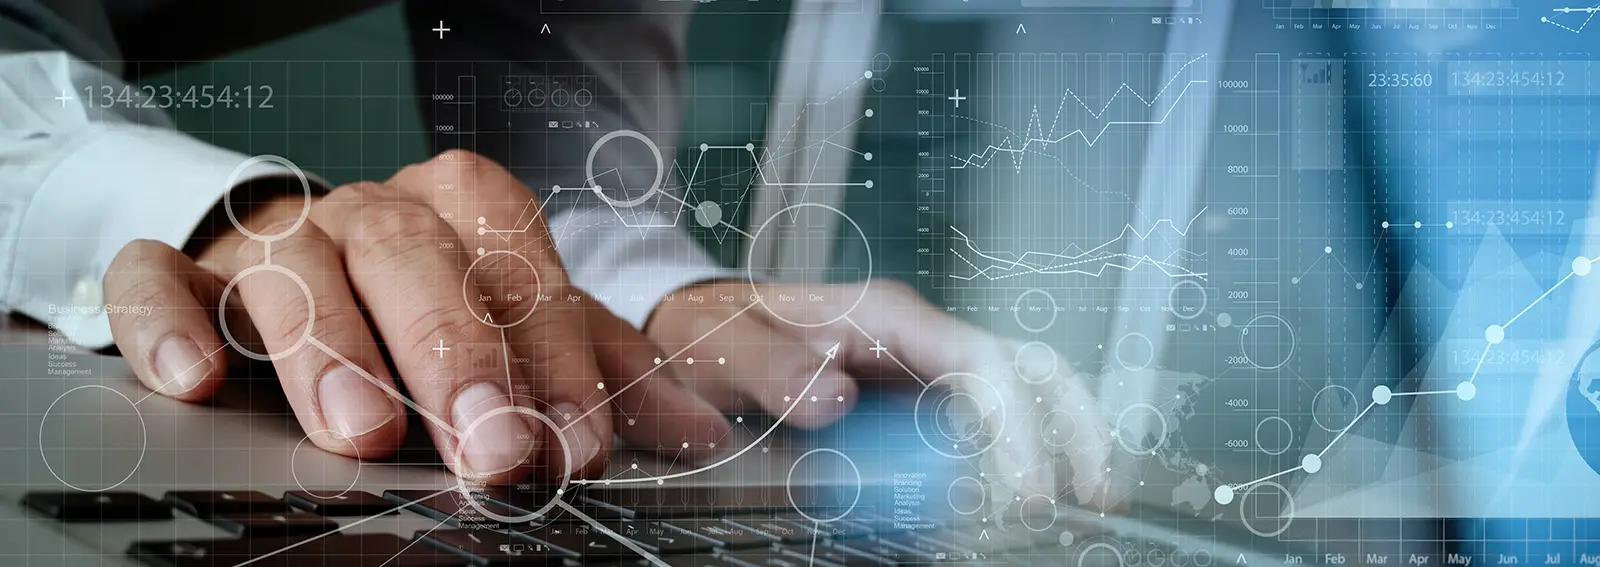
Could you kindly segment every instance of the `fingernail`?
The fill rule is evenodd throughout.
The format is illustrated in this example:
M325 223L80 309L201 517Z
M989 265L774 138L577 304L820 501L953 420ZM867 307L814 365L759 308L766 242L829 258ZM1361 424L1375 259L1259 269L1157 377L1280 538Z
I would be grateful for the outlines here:
M568 452L572 456L569 474L574 474L597 456L602 446L602 442L585 417L581 422L567 429L566 436ZM580 410L575 404L563 403L554 409L569 423L580 415Z
M510 407L510 398L504 390L491 382L480 382L467 387L458 394L452 406L454 425L462 436L462 453L467 469L478 475L492 475L506 472L526 463L537 440L520 415L513 411L502 411L490 416L496 409Z
M358 373L344 366L338 366L326 373L317 384L318 399L324 419L330 429L344 438L355 438L376 430L395 418L394 407L385 393Z
M180 394L196 388L204 377L206 369L198 368L204 357L194 342L186 337L174 335L165 339L156 348L155 365L161 382L157 390L167 394Z

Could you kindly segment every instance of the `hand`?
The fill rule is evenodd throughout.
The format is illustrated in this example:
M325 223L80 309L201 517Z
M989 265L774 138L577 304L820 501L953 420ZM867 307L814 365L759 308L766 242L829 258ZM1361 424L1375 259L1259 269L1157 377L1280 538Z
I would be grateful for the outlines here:
M402 170L386 182L349 184L308 203L297 182L288 194L258 195L259 188L242 188L230 196L239 220L200 244L194 258L158 242L140 241L127 245L110 265L103 285L110 302L154 307L152 316L111 315L114 340L146 386L172 397L196 403L212 396L243 348L272 360L286 397L305 431L320 448L352 457L379 458L391 454L404 436L406 404L419 412L445 462L459 474L492 483L516 482L536 467L547 480L602 471L613 436L612 412L602 378L633 379L646 374L658 352L650 341L570 285L543 221L528 190L505 169L480 156L456 150ZM649 446L719 438L728 425L699 399L662 379L617 395L615 403L658 408L666 415L702 414L703 420L674 419L621 430L633 442ZM567 454L549 425L517 408L534 409L562 428ZM404 406L386 356L409 393ZM219 319L218 303L226 303L228 316ZM487 226L521 230L489 233ZM224 329L237 340L225 342Z
M1012 440L983 454L1017 490L1057 494L1057 458L1064 457L1070 467L1070 488L1080 503L1106 509L1110 499L1109 463L1111 443L1109 427L1083 383L1058 356L996 337L931 307L907 286L886 279L846 285L756 285L745 282L720 282L690 286L661 302L645 330L668 353L686 349L678 358L727 359L726 364L695 364L692 389L719 409L732 410L747 400L768 413L782 416L799 397L785 423L802 428L817 428L833 422L849 410L860 391L856 376L911 376L925 383L954 372L972 373L988 385L972 383L973 377L957 376L946 382L987 405L998 400L1010 409L988 425ZM828 366L816 374L826 350L839 343L842 372ZM757 352L766 356L728 356L732 352ZM1055 403L1041 406L1036 399L1046 396ZM1045 435L1071 440L1053 444Z

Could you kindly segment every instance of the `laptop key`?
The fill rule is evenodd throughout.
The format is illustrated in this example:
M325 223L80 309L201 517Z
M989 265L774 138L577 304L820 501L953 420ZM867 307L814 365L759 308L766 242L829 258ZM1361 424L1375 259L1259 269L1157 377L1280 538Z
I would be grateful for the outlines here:
M104 522L161 520L172 519L171 510L157 501L135 492L112 491L93 493L71 491L27 492L20 502L23 507L46 517L65 522Z
M293 507L327 517L366 517L390 513L398 505L368 492L354 490L344 491L312 491L297 490L285 492L283 500Z
M662 524L685 533L697 535L716 542L719 547L731 549L757 548L771 546L776 540L746 527L713 519L703 518L699 519L678 519L661 521Z
M633 558L638 557L637 553L625 546L614 537L600 532L588 524L564 523L552 523L524 531L520 534L549 546L555 550L575 558L580 557L586 562L598 559Z
M830 562L802 554L793 554L777 550L749 550L728 553L723 556L745 567L842 567Z
M320 515L299 511L279 513L267 513L243 515L219 515L211 517L208 521L219 528L233 535L250 537L259 536L313 535L338 530L338 524Z
M689 518L787 511L790 507L786 487L779 486L713 487L685 487L587 488L577 495L581 503L599 508L623 518L638 519Z
M877 557L846 551L830 545L822 544L816 547L814 551L808 547L804 548L796 547L785 548L783 552L791 556L806 559L815 558L819 563L823 562L844 567L893 567L896 563Z
M918 550L910 549L888 544L880 540L871 539L869 540L852 540L834 543L837 548L845 552L872 557L896 565L910 565L938 561L936 553L925 553Z
M174 508L203 519L219 515L243 515L265 513L281 513L294 511L287 503L258 491L239 490L241 491L167 491L163 497L163 501Z
M435 520L461 527L485 526L498 527L505 524L484 514L485 510L506 518L519 518L528 514L528 512L488 499L477 493L470 495L457 490L451 490L440 493L435 490L385 490L383 498L397 505L404 505L405 509ZM476 500L476 505L468 501L468 497Z
M625 520L619 520L611 524L618 533L653 553L668 555L706 553L713 551L717 545L715 541L667 527L658 522Z
M418 538L427 543L463 556L477 566L500 567L527 567L551 565L561 565L567 554L554 550L547 545L519 535L491 530L449 529L418 533Z
M808 543L821 536L820 532L810 526L771 517L732 517L724 518L725 522L745 528L780 543Z
M353 535L337 535L312 539L288 537L233 539L133 542L126 553L145 565L164 567L233 567L250 560L253 567L381 567L467 566L466 560L448 552L427 546L419 545L391 534L373 533Z

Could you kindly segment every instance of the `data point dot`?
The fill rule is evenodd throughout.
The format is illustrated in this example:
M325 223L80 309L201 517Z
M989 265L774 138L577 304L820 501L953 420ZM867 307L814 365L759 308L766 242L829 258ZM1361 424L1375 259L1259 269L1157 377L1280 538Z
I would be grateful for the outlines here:
M681 446L683 449L687 449L689 448L689 444L688 442L684 442Z
M819 400L818 396L811 396L810 400L813 402L813 403L818 401Z
M1469 401L1475 398L1476 394L1476 387L1472 382L1464 381L1459 383L1456 389L1456 394L1461 401Z
M865 161L871 161L875 158L874 157L873 153L869 152L868 152L863 155Z
M870 109L866 109L864 113L865 117L873 117L875 113L874 110Z
M1375 387L1372 393L1372 397L1374 402L1379 405L1386 405L1392 398L1392 391L1388 386L1380 385Z
M1324 251L1325 254L1330 254L1333 252L1333 248L1330 246L1325 246Z
M870 70L868 70L863 73L863 78L867 79L871 79L873 76L873 72Z
M1357 290L1361 290L1364 289L1364 282L1358 282L1354 285Z
M1214 490L1214 498L1217 503L1221 505L1226 505L1232 502L1234 498L1234 489L1228 485L1221 485Z
M481 216L477 218L477 224L481 225L485 225L486 223L486 218Z
M633 463L632 462L631 467L633 470L637 470L639 467L638 463Z
M838 396L837 398L836 396L836 401L842 403L846 400L844 396Z
M1381 224L1381 228L1386 229L1390 228L1391 224L1387 221L1383 221Z
M725 365L726 363L726 358L724 357L719 357L717 361L719 365Z
M1320 471L1322 464L1321 458L1316 454L1307 454L1302 459L1302 467L1305 472L1312 474L1314 474Z
M1454 227L1454 222L1452 221L1447 221L1445 225L1447 229L1453 229Z
M1491 344L1500 344L1505 338L1505 328L1499 325L1490 325L1485 332L1485 339Z
M754 151L755 147L756 146L752 143L747 143L744 148L748 151Z
M875 184L873 180L868 180L864 182L864 187L870 189L874 187Z
M662 363L662 359L660 357L656 357L654 360L655 365L656 364L660 364Z
M606 387L602 381L601 383L597 383L596 388L602 390Z
M695 359L691 357L685 360L686 364L691 365L695 364Z
M485 235L487 232L487 228L485 227L480 226L476 231L478 235Z
M1591 272L1593 261L1585 257L1578 257L1573 260L1572 265L1573 273L1578 276L1586 276Z
M476 249L477 255L482 256L486 254L486 249L481 247Z
M709 150L709 144L705 143L701 143L703 144L700 144L699 148L701 152L705 152Z
M1422 227L1422 223L1419 221L1413 223L1414 228L1419 229L1423 228Z

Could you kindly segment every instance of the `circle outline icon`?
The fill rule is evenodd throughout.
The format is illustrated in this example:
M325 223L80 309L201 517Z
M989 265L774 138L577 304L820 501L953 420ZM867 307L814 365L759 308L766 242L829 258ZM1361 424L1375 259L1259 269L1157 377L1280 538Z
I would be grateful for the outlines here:
M244 159L230 174L224 187L233 187L239 185L239 178L247 167L263 163L274 163L288 168L301 185L305 198L301 212L296 221L281 233L270 235L264 235L251 231L240 222L233 209L231 201L232 191L224 191L223 196L223 206L225 214L235 228L248 238L256 242L269 243L285 239L297 232L309 218L313 198L311 184L306 174L296 164L284 157L268 154L264 154Z
M305 346L312 338L315 316L315 302L313 294L306 282L294 272L284 267L274 264L261 264L248 267L237 274L223 289L218 304L217 312L219 327L227 343L242 355L258 361L277 361L292 355ZM280 352L263 354L250 350L236 340L229 327L227 320L228 299L235 288L244 278L260 272L271 272L284 275L299 286L306 299L308 317L303 331L294 344Z
M858 467L850 457L837 450L829 448L817 448L806 452L798 457L792 465L786 478L786 494L792 507L802 516L819 524L828 524L842 519L852 512L859 502L862 491L862 478ZM812 516L808 513L795 501L793 493L793 476L799 464L806 458L817 453L828 453L836 455L845 460L850 466L856 478L856 493L851 505L838 515L830 518L823 519Z
M756 277L754 257L759 247L753 245L774 221L784 215L803 208L814 208L821 209L834 213L846 221L861 238L866 254L866 270L862 282L872 282L874 271L871 244L864 231L848 214L832 206L816 203L798 203L779 210L766 219L758 229L752 233L746 256L746 273L748 278L752 296L772 316L782 322L802 328L817 328L827 326L846 319L864 300L869 288L870 283L862 284L860 293L852 304L841 313L829 320L818 323L802 323L791 320L778 313L767 304L758 287L765 279Z
M466 444L459 441L470 436L477 427L492 417L508 413L517 413L534 418L550 429L559 443L563 457L563 464L560 482L553 486L567 487L571 482L572 457L569 444L559 428L551 419L535 409L517 405L509 405L492 409L477 418L460 432L456 448L451 452L455 463L465 463L463 452ZM485 509L471 494L471 490L466 484L468 477L473 475L470 470L458 467L458 470L466 471L466 474L457 474L457 490L464 496L471 507L489 518L505 524L520 524L531 523L545 516L555 507L564 490L557 489L555 498L537 510L521 516L508 516Z
M606 203L616 208L631 208L646 203L660 191L665 173L665 165L659 148L655 142L646 135L634 130L623 129L609 132L594 142L589 150L585 163L585 174L591 189ZM650 149L656 165L655 179L650 188L641 195L633 199L619 200L606 195L596 181L594 171L594 162L600 148L607 142L622 137L632 138L642 142Z
M41 459L52 476L63 485L81 492L98 493L113 490L130 480L137 472L142 463L148 448L148 428L136 404L124 394L112 388L98 384L89 384L72 388L59 395L46 409L41 420L41 425L38 436L39 448ZM141 448L139 457L130 471L124 478L108 486L101 488L86 488L75 485L65 480L54 470L45 451L45 445L43 419L47 418L55 406L68 395L83 389L102 389L117 395L127 402L134 411L135 416L139 419L141 435Z
M537 270L530 261L516 251L504 250L491 250L477 257L467 269L463 277L462 290L462 295L468 311L478 322L497 329L504 329L514 327L526 321L533 313L537 309L542 291L542 281ZM531 305L527 308L527 312L514 321L507 323L497 323L490 321L488 317L478 317L474 311L474 303L469 292L469 285L473 270L477 268L479 264L489 257L507 255L522 261L533 275L535 288Z

